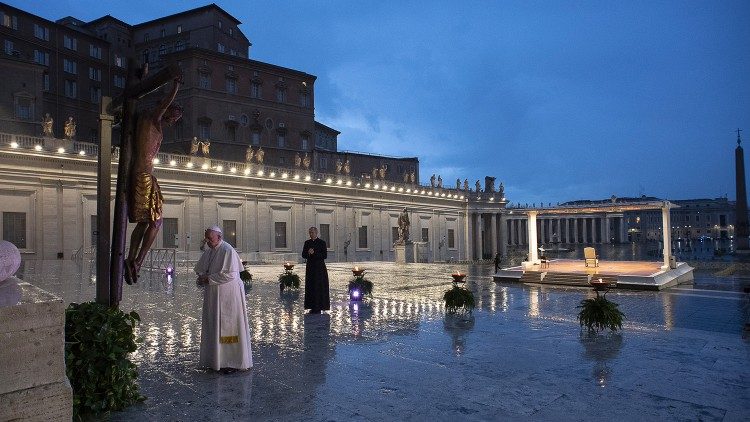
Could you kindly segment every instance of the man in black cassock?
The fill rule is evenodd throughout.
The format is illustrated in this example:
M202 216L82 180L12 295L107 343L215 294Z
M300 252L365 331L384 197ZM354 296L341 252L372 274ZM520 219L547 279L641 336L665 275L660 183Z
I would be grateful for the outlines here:
M327 257L327 246L324 240L318 238L318 231L316 227L310 227L309 232L310 239L304 242L302 257L307 260L305 278L305 290L304 309L310 309L310 314L318 314L323 310L330 310L329 285L329 280L326 266L324 261Z

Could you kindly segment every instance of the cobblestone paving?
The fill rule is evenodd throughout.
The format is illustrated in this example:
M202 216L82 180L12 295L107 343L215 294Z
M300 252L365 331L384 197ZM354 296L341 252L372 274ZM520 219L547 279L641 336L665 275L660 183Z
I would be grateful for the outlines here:
M139 383L148 400L111 416L113 420L527 420L749 420L750 411L750 342L744 328L748 318L748 279L712 276L710 272L697 272L695 283L659 292L610 291L607 296L627 315L622 333L593 336L582 333L576 319L578 302L592 295L590 289L547 287L492 282L489 266L415 264L358 263L368 269L366 277L375 283L374 297L362 303L349 303L345 285L351 278L351 263L330 263L332 309L328 315L304 315L302 307L303 293L279 293L276 277L282 270L280 265L253 266L254 283L247 296L255 367L250 371L224 375L196 368L200 331L201 294L189 272L182 271L170 282L162 273L144 277L137 286L125 286L121 308L141 313L140 333L145 343L133 357L140 368ZM27 261L20 275L24 280L61 296L67 303L93 300L95 288L90 265L66 261ZM467 286L477 297L477 308L470 318L445 317L441 294L449 287L450 273L458 269L469 273ZM304 264L294 269L304 275Z

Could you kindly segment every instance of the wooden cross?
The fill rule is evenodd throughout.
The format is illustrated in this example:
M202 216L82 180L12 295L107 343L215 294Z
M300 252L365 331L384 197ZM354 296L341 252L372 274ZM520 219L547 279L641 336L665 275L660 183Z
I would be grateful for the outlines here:
M121 300L127 226L128 222L127 209L131 167L133 152L133 143L137 120L137 106L140 99L181 75L179 67L175 64L166 67L150 76L146 75L148 66L141 69L137 68L135 59L128 59L127 83L124 92L110 102L106 96L102 101L100 116L100 143L98 164L97 201L97 289L96 302L117 308ZM112 115L121 109L121 136L115 199L114 215L111 242L111 256L109 231L110 221L111 179L111 139Z

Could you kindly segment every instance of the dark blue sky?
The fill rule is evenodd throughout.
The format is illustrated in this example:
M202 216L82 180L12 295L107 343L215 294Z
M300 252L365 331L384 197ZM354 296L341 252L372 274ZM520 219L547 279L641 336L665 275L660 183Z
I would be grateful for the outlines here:
M503 182L510 202L554 202L646 194L671 199L734 196L734 152L737 127L745 129L744 139L750 138L750 1L465 1L387 1L373 2L300 0L269 2L231 0L216 3L244 23L239 27L252 42L250 57L316 75L316 120L340 130L339 149L420 158L422 183L435 172L450 186L459 178L472 182L489 174ZM24 1L7 2L52 20L71 15L87 21L108 14L130 23L137 23L207 4L193 1Z

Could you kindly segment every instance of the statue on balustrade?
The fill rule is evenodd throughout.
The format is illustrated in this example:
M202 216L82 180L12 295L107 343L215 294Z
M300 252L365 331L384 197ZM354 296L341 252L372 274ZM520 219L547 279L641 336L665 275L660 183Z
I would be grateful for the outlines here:
M415 184L416 182L416 178L415 171L411 171L410 176L410 182L411 184Z
M504 186L502 182L501 182L499 186L499 191L498 189L499 196L501 199L504 198Z
M385 180L385 179L387 168L385 164L382 164L379 170L378 169L379 176L381 180Z
M438 176L437 183L437 187L440 188L444 187L443 186L443 181L441 176L439 174Z
M297 168L301 167L302 159L299 153L296 153L295 155L294 162L295 168Z
M255 153L255 152L252 146L249 146L246 151L245 159L246 163L251 163L254 157Z
M44 118L42 122L43 136L46 137L54 137L53 128L53 120L49 113L46 113Z
M479 180L478 179L475 183L476 192L479 193L481 192L481 185Z
M192 156L196 156L199 150L199 142L196 136L192 140L191 144L190 155Z
M435 187L436 181L436 179L435 174L432 174L431 178L430 176L430 183L431 187Z
M463 185L463 189L464 191L468 191L469 189L468 179L464 179Z
M372 181L377 180L378 173L378 169L377 167L373 167L371 172L372 176Z
M459 178L457 178L456 183L456 190L460 190L461 186L461 182Z
M304 169L308 170L310 168L311 160L307 152L306 152L302 160L302 162Z
M263 164L264 160L264 157L265 153L261 146L256 152L256 160L258 164Z
M407 172L405 172L403 178L404 183L408 183L409 181L409 173Z
M337 159L335 168L336 170L336 174L341 174L343 166L343 164L341 160L339 159Z
M64 128L64 132L66 139L71 140L73 140L76 134L76 124L72 116L69 116L68 120L65 123Z
M343 169L345 175L349 175L351 170L349 160L347 159L344 164Z
M207 140L203 140L205 141L200 141L201 148L201 152L204 157L209 157L210 149L210 142Z

